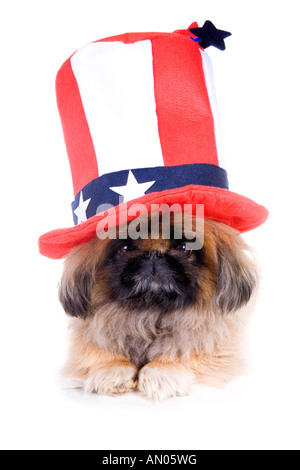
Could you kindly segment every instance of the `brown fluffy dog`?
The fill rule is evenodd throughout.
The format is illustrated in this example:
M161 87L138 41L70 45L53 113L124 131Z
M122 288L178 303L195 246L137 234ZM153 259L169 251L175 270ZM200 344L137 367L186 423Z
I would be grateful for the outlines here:
M161 236L144 240L101 240L97 238L75 249L67 258L60 287L60 299L66 312L73 317L71 325L72 341L66 372L67 376L81 380L85 390L102 394L114 395L137 389L152 400L162 400L171 396L188 394L194 382L217 385L227 381L239 373L241 364L240 341L247 313L243 308L249 301L257 282L256 268L247 253L247 247L238 232L221 223L205 220L204 246L201 250L189 251L185 242L174 240L165 240Z

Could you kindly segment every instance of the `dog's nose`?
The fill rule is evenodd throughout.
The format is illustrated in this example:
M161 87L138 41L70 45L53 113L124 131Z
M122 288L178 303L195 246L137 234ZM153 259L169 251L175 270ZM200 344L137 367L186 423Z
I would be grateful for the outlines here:
M156 250L153 251L144 253L144 258L146 261L146 268L147 272L153 276L155 276L160 273L161 273L162 267L162 263L164 256L160 251Z
M155 251L147 252L144 254L144 258L148 260L155 260L157 258L162 258L163 256L163 255L160 251L156 250Z

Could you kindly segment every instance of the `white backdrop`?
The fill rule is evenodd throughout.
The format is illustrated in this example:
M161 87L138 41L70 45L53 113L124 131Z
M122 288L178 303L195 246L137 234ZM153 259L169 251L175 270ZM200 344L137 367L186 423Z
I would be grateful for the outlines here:
M296 0L253 0L247 3L236 0L185 1L177 0L105 0L16 1L2 3L0 19L1 60L0 87L1 137L0 142L1 164L1 326L0 447L4 449L215 449L299 449L299 333L300 329L298 232L299 228L299 59L298 6ZM37 241L40 234L53 229L72 225L70 205L73 197L71 179L56 103L54 87L55 75L62 63L79 47L99 38L130 31L171 31L188 27L194 20L202 24L208 18L220 28L231 31L234 35L227 40L227 51L223 53L212 48L207 50L213 61L224 143L231 188L267 206L271 213L268 223L244 237L255 248L262 267L263 277L260 299L249 329L249 369L246 375L229 385L225 390L199 389L189 397L179 398L154 406L136 393L116 398L83 395L79 392L66 390L59 376L67 347L65 315L57 299L57 288L63 262L44 258L38 254Z

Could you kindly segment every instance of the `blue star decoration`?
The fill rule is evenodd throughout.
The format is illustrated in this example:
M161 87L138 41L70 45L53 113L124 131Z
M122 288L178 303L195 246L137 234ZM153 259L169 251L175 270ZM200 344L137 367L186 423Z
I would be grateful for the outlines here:
M210 46L213 46L223 51L226 49L224 39L232 35L229 32L217 29L211 21L207 20L202 27L188 29L193 35L197 36L197 39L192 38L201 45L200 46L204 49Z

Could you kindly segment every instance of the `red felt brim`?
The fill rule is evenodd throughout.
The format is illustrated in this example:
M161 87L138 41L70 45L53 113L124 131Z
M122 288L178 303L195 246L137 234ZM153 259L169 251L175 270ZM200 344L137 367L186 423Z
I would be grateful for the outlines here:
M71 250L81 244L88 242L97 236L96 232L98 223L105 218L111 217L109 226L113 226L114 220L124 220L128 222L136 217L127 215L128 209L135 204L142 204L147 208L147 212L151 212L151 204L179 204L183 207L186 204L204 204L204 214L206 219L222 222L242 233L256 228L267 220L269 213L266 208L243 196L225 189L203 186L196 186L192 185L183 188L150 194L125 204L120 205L105 213L99 214L91 218L79 225L69 228L55 230L42 235L39 240L39 248L41 254L53 259L60 259L66 257Z

